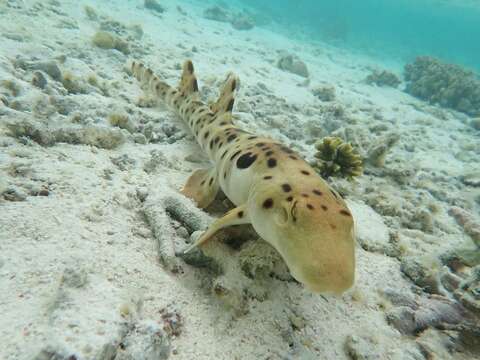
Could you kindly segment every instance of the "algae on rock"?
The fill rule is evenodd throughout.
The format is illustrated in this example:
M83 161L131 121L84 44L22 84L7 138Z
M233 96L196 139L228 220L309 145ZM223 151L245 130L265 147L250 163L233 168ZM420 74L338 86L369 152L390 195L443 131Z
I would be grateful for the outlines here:
M401 82L397 76L393 73L385 70L381 71L375 70L373 72L366 77L365 81L369 84L374 84L378 86L388 86L396 88Z
M92 39L92 43L96 46L103 49L115 49L121 52L126 55L130 54L129 44L125 41L119 37L112 34L106 31L99 31L95 33Z

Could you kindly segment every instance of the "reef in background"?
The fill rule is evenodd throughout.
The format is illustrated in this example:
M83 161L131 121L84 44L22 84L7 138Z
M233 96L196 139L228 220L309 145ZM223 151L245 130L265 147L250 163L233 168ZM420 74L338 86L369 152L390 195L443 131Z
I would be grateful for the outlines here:
M472 116L480 116L480 80L476 74L457 65L444 63L433 57L424 56L422 57L417 57L414 62L405 66L405 79L407 82L406 91L411 94L421 99L450 108L454 109Z

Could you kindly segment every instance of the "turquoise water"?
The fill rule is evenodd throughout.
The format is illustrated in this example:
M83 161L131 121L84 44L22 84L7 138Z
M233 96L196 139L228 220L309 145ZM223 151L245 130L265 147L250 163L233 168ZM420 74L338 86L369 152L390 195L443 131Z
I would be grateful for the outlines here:
M403 62L408 62L418 55L430 55L480 70L480 2L476 6L457 1L399 0L329 0L325 1L305 0L294 1L286 0L271 1L267 0L243 0L239 2L268 15L273 19L288 26L293 30L295 27L302 28L313 40L317 39L328 40L352 48L358 49L383 57L397 58Z

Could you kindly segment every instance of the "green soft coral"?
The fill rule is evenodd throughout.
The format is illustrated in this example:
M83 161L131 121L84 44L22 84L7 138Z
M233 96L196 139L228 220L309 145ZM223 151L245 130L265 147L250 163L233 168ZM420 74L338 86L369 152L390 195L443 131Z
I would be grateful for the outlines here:
M345 143L340 137L326 137L316 143L317 152L315 155L315 160L312 166L319 172L322 177L327 178L333 176L346 178L350 180L357 176L361 175L363 171L363 167L361 157L353 148L349 143Z

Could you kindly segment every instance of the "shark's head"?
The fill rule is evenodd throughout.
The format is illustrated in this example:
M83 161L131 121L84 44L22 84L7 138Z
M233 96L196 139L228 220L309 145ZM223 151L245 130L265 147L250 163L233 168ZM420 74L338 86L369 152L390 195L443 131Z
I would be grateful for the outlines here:
M354 281L355 260L354 251L354 224L352 216L345 203L322 179L312 185L296 189L288 183L274 184L257 189L254 196L250 199L250 211L253 226L260 236L276 248L283 258L294 278L305 285L307 289L313 292L328 292L339 294L351 287Z

